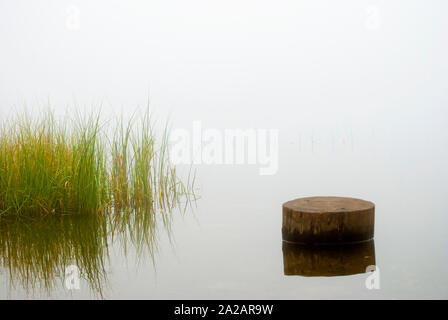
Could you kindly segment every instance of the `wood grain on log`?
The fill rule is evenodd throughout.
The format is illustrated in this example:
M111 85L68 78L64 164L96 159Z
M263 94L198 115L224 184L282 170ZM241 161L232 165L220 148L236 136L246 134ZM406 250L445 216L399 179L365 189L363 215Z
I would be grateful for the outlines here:
M334 197L310 197L306 198L301 198L287 202L283 204L283 219L282 232L283 240L291 242L310 244L335 244L365 241L373 239L374 233L374 215L375 207L372 202L352 198Z

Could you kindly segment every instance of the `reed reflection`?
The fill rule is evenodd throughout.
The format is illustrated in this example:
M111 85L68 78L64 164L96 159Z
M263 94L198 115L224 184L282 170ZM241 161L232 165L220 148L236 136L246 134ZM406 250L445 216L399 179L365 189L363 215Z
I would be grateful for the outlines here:
M9 280L12 287L19 285L28 291L37 289L49 292L57 285L58 279L63 284L65 270L68 265L75 265L79 268L81 278L87 280L92 290L101 295L104 282L106 278L105 264L108 256L107 235L107 221L98 215L78 214L80 215L65 215L57 216L51 215L44 217L16 216L4 216L0 218L0 262L2 267L9 272Z
M31 294L38 292L43 292L50 295L54 289L61 288L67 289L64 284L66 267L74 264L79 270L80 279L85 281L93 295L102 298L108 285L107 268L109 260L109 248L115 243L125 257L130 249L135 250L138 260L149 257L155 264L155 255L159 233L164 231L171 239L171 227L173 212L181 209L173 205L164 209L158 208L153 204L148 206L141 206L133 209L128 207L119 211L100 214L85 214L34 216L30 215L0 215L0 264L2 271L8 279L11 289L21 287Z
M375 249L374 240L360 243L341 245L315 246L309 246L290 243L283 241L282 247L283 253L284 275L290 276L294 275L311 277L316 276L324 276L328 277L335 276L343 276L357 274L366 272L366 267L370 265L375 265Z

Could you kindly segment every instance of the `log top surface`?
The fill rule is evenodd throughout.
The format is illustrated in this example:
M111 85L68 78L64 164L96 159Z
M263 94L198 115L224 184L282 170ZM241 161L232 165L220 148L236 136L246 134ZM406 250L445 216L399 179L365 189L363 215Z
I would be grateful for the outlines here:
M308 197L306 198L301 198L290 201L283 204L282 206L294 211L318 213L345 212L362 211L372 209L375 205L371 202L359 199L343 197Z

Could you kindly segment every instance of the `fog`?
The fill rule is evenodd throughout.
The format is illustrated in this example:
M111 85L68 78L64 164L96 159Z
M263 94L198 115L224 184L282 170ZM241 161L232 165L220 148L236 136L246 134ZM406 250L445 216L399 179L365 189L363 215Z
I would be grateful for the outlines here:
M179 245L171 256L168 244L159 262L158 287L149 293L141 280L150 277L144 273L129 280L123 271L116 276L117 289L112 297L207 297L234 298L348 297L347 286L359 297L370 297L363 287L363 278L333 281L282 278L280 225L281 203L303 195L340 195L361 197L377 204L375 241L378 262L385 277L382 297L446 297L446 280L441 282L448 257L443 249L448 244L446 206L448 126L448 43L446 39L448 3L443 1L358 1L109 1L15 1L0 2L0 115L4 117L26 105L31 109L49 105L58 112L79 108L101 108L106 117L148 105L158 119L170 118L173 129L192 130L194 121L201 121L202 128L219 130L234 129L279 130L278 173L259 177L257 165L197 165L201 196L195 217L176 222L175 235ZM135 292L126 281L135 281Z

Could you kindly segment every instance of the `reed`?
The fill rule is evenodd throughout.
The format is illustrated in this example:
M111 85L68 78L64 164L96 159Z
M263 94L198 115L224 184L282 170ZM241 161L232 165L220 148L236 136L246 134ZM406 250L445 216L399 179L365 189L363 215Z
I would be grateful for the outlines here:
M176 167L171 165L169 159L169 126L165 123L160 140L157 140L154 128L155 124L148 111L138 117L133 116L127 123L122 117L115 126L116 130L112 144L110 184L112 188L113 210L118 214L114 214L113 233L124 232L140 252L145 248L149 248L153 258L153 251L157 249L156 245L158 220L160 220L164 230L170 235L171 217L173 210L177 207L182 213L196 198L194 191L194 176L189 173L185 180L180 179L176 171Z
M45 214L74 212L99 212L108 199L106 180L106 168L104 158L104 147L99 138L99 132L98 117L91 117L83 121L77 122L72 130L68 129L66 123L55 121L53 113L48 112L34 121L26 114L21 117L17 117L7 126L3 124L0 136L0 213L21 214L25 212Z
M193 190L194 180L189 180L184 183L176 176L176 169L169 163L168 148L168 132L166 127L159 143L157 142L149 112L147 112L136 121L134 117L126 122L121 118L112 128L101 121L99 113L56 121L53 112L49 111L32 120L28 114L17 116L10 121L2 123L0 130L0 214L49 214L123 212L135 211L142 208L155 207L161 210L163 219L167 219L164 212L178 204L181 196ZM112 140L107 137L109 132L113 132Z

